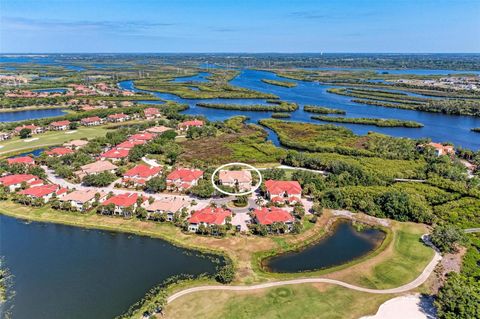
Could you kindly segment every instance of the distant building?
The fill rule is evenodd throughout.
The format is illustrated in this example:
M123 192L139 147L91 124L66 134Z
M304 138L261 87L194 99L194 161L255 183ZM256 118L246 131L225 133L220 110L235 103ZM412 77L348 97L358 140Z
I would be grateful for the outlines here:
M63 146L70 149L75 150L79 149L85 146L89 143L87 140L74 140L67 142L63 144Z
M156 135L151 133L145 132L147 133L138 133L131 136L129 138L130 141L149 141L155 138L156 136Z
M116 113L118 114L114 114L108 115L108 121L111 122L123 122L129 120L130 117L128 115L121 113Z
M14 130L16 134L19 134L22 129L28 129L30 130L32 135L42 133L44 132L44 129L41 127L32 124L30 125L25 125L16 127Z
M92 116L94 117L89 117L81 119L81 124L85 126L97 126L102 124L103 122L103 121L100 117L96 116Z
M50 126L50 130L60 131L61 130L68 130L71 122L67 120L63 120L65 121L58 121L50 123L49 128Z
M144 115L147 120L155 119L156 118L161 116L159 109L155 108L147 108L145 109L144 110Z
M112 148L112 149L100 155L100 158L103 160L108 159L115 162L127 158L129 154L129 150L128 149L124 149Z
M74 153L75 152L71 149L64 147L56 147L45 152L46 155L50 157L59 157L70 154Z
M178 129L181 131L186 131L191 127L202 127L204 124L204 122L200 120L188 120L190 121L185 121L179 124L178 125Z
M116 148L119 150L129 150L133 148L134 146L139 145L145 144L145 141L139 140L127 140L117 145Z
M76 171L75 174L76 175L82 180L84 176L89 175L93 175L105 172L115 173L115 171L118 167L110 162L111 161L99 161L92 163L81 166L79 171Z
M4 141L5 140L10 139L12 134L5 132L0 132L0 141Z
M231 217L233 213L229 210L218 207L217 208L209 207L194 212L188 220L188 230L191 232L197 232L201 225L208 227L214 225L225 225L227 217Z
M156 127L151 127L145 130L149 133L155 134L159 135L167 131L172 130L173 130L172 128L164 126L154 126Z
M449 155L453 155L455 154L455 150L453 146L449 145L443 145L439 143L430 142L432 143L428 143L427 146L432 147L434 150L436 156Z
M172 190L178 190L180 191L188 189L198 184L198 182L202 177L204 172L201 170L194 169L178 168L173 171L167 175L166 181L167 185L167 189Z
M9 165L18 164L31 165L35 165L35 162L33 158L29 156L23 156L21 157L9 158L8 157L7 162Z

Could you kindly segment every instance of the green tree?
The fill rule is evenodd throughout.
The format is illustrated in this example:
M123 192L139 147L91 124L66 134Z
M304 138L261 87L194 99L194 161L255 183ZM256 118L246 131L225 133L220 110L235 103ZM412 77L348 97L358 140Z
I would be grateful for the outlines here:
M219 282L225 284L231 283L233 280L235 275L235 271L233 265L229 264L227 264L218 269L216 276L215 274L215 279Z
M437 225L433 230L431 237L432 242L440 251L450 253L456 251L457 245L465 241L465 236L462 230L457 227L453 225Z
M31 129L25 128L24 128L20 130L19 135L21 139L24 139L30 137L32 132Z
M437 314L439 319L459 319L463 318L467 319L480 318L480 284L473 278L467 278L459 274L453 272L449 274L444 286L439 290L435 304L437 307Z
M146 182L146 190L149 192L157 193L162 191L166 189L166 183L164 178L162 177L157 176L152 178Z

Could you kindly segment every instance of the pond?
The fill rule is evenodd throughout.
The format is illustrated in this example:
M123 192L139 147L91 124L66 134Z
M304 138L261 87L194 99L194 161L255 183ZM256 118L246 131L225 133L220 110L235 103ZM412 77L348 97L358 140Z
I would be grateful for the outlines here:
M382 230L365 226L358 231L350 221L340 221L334 227L331 234L328 235L320 241L301 250L284 254L267 259L264 263L264 267L272 272L283 273L289 273L311 271L327 268L340 265L361 257L373 251L379 247L383 241L386 235Z
M110 319L125 312L130 306L142 298L148 290L172 275L187 274L198 275L204 273L214 273L217 264L206 254L200 255L193 251L176 247L163 240L140 236L96 230L90 230L62 225L24 221L0 215L0 251L10 272L14 276L12 289L16 294L4 307L11 312L11 317L17 319L43 318L56 319L72 318L81 319Z
M28 120L44 118L59 116L65 115L66 113L64 109L58 108L53 109L38 109L21 111L5 112L0 112L0 122L11 122Z

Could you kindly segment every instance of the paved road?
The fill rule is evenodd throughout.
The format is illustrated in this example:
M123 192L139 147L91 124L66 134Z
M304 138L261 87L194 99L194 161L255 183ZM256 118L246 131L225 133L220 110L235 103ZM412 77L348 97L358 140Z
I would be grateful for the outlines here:
M288 285L311 283L324 283L338 285L350 289L358 291L376 294L390 294L407 292L423 284L431 274L442 257L439 252L435 248L435 255L419 276L411 282L399 287L388 289L373 289L361 287L337 280L319 277L317 278L307 278L290 280L269 282L256 285L244 286L223 286L219 285L209 286L202 286L185 289L174 294L167 298L167 303L170 303L179 298L185 295L197 292L217 290L224 291L246 291L262 289ZM423 236L424 241L431 246L431 243Z
M464 229L464 232L467 233L475 233L480 232L480 228L471 228L469 229Z

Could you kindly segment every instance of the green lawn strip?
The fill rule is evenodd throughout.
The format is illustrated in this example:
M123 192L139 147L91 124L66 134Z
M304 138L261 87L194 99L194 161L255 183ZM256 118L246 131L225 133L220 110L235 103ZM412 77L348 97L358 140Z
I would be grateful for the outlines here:
M36 149L61 144L71 140L85 138L92 138L106 135L107 130L105 126L99 126L97 127L84 127L78 128L75 133L67 134L68 131L50 131L45 133L34 135L28 139L20 139L19 137L15 137L10 140L4 141L0 143L3 146L0 150L0 156L6 155L13 152L17 153L21 151ZM25 141L33 138L39 138L29 142Z
M416 128L420 128L424 126L423 124L413 121L407 121L392 119L370 118L350 118L342 117L320 116L311 116L312 119L324 121L328 122L341 123L355 124L364 125L372 125L380 127L397 127Z
M268 84L284 87L290 88L298 86L297 85L297 83L288 81L283 81L266 79L262 79L261 81Z

